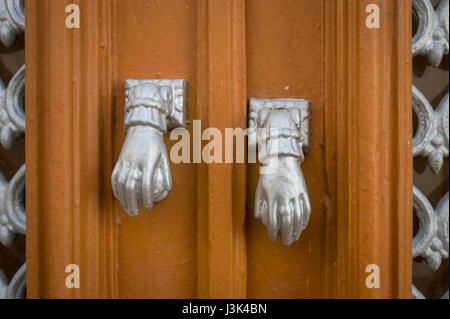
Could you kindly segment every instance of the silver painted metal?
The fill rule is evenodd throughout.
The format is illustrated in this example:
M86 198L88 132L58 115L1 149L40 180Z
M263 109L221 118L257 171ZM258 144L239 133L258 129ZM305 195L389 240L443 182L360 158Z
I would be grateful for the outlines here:
M414 286L416 285L412 285L412 299L426 299L426 297Z
M430 65L437 68L440 64L443 56L449 53L449 0L442 0L435 12L430 0L413 0L413 8L418 18L419 24L418 29L413 38L413 56L421 55L426 56Z
M304 159L304 154L309 148L309 133L310 105L308 101L299 99L257 99L251 98L249 104L250 109L249 120L249 152L258 148L258 159L263 164L255 196L255 217L261 220L266 227L270 239L274 241L280 236L284 245L289 245L298 240L302 232L307 226L310 218L311 208L305 181L300 166Z
M436 174L442 167L444 160L449 154L449 94L447 93L440 103L436 110L433 109L424 95L413 85L413 109L418 118L418 127L413 140L413 153L414 157L419 156L427 157L430 168Z
M114 196L119 199L122 207L130 216L137 216L141 205L147 210L151 210L153 203L163 200L168 194L172 186L172 179L167 151L162 137L169 129L186 126L186 80L126 80L125 87L125 115L124 124L127 134L121 153L112 174L111 180Z
M25 83L25 64L14 74L6 89L1 79L0 80L0 143L7 149L13 148L19 136L25 132L25 116L24 105Z
M25 200L25 163L14 176L9 183L6 180L0 172L0 243L8 247L13 244L17 233L24 234L26 233L26 223Z
M412 286L412 299L427 299L413 284ZM441 299L449 299L449 292L447 289L447 292L442 295Z
M427 157L429 166L434 173L438 173L442 167L444 160L449 154L449 93L443 98L438 107L434 110L427 99L417 88L413 86L413 109L418 119L418 127L413 140L413 151L414 157L421 156ZM440 267L443 258L448 258L449 252L449 231L448 226L449 194L445 194L434 210L426 197L415 186L413 190L414 198L414 210L419 219L419 229L413 240L413 257L420 256L424 257L429 267L435 271ZM449 53L449 0L441 0L435 12L430 0L413 0L413 9L417 16L419 24L418 29L413 38L413 56L421 55L426 56L429 64L434 67L438 67L442 60L443 56ZM424 299L426 298L413 284L412 292L414 299Z
M419 220L419 229L413 240L413 258L421 256L425 259L429 267L435 272L440 266L443 259L448 258L448 192L438 205L436 211L432 207L425 195L423 195L418 188L413 187L413 204L414 210ZM447 241L447 249L442 240ZM447 229L447 234L440 233L446 229Z
M25 19L24 4L24 0L0 0L0 41L7 47L11 47L15 42L18 35L24 33L25 27Z
M21 299L25 298L26 284L26 263L21 266L12 279L9 283L4 273L0 270L0 299Z
M443 249L445 252L444 256L448 256L445 258L448 258L449 252L449 192L446 193L437 205L435 211L437 223L437 230L436 234L437 238L441 241L443 245Z
M0 172L0 243L6 246L11 246L14 242L17 233L25 234L26 230L25 195L25 165L23 165L9 183ZM11 149L16 143L18 137L25 132L25 117L24 104L25 82L25 66L22 66L14 75L6 87L0 78L0 142L5 149ZM0 0L0 41L7 47L13 46L18 36L25 32L25 23L24 0ZM5 274L0 271L0 299L12 299L25 298L26 280L26 263L16 273L9 284Z

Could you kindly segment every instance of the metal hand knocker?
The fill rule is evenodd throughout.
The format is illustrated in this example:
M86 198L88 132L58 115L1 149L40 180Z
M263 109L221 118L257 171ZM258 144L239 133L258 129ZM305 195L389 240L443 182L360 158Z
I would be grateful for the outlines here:
M178 127L185 127L186 121L186 80L125 80L125 110L124 125L127 135L118 160L112 174L111 180L114 196L119 199L122 207L130 216L137 216L141 205L147 210L151 210L153 203L163 200L171 189L172 181L168 155L162 136L170 129Z
M303 174L299 166L304 160L304 152L308 151L309 143L309 102L305 100L293 99L250 99L250 106L249 125L250 131L249 138L250 148L255 149L257 143L259 161L263 163L255 196L255 217L263 222L267 229L269 237L274 242L279 234L284 245L288 245L298 240L302 232L306 228L309 221L311 209L309 198Z

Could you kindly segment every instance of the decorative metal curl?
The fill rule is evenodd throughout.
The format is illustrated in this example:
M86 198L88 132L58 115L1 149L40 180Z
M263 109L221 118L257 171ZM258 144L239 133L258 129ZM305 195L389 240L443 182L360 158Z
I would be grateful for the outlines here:
M448 258L448 249L446 250L439 234L438 236L438 229L440 224L445 222L445 213L437 213L433 208L424 194L420 192L420 190L413 186L413 204L414 210L419 220L419 229L416 235L413 239L413 258L420 256L424 258L431 269L435 271L440 267L443 258ZM445 204L441 204L436 207L441 210L445 209ZM447 230L448 228L448 209L447 211ZM445 201L445 195L441 202Z
M25 199L25 163L14 176L9 183L6 180L0 172L0 243L8 247L13 244L17 233L24 234L26 233L26 224Z
M413 8L418 18L419 24L418 29L413 38L413 56L421 55L426 56L429 63L434 67L438 67L442 60L443 56L449 53L449 0L442 0L435 12L430 0L413 0Z
M23 65L15 74L6 88L0 78L0 143L7 149L14 147L18 137L25 132L25 116L24 105L25 83L25 65Z
M428 162L432 171L436 174L441 169L445 158L449 155L449 94L447 93L440 103L436 110L433 109L423 94L413 85L413 109L418 119L418 127L413 140L413 153L414 157L419 156L423 156L428 158Z
M0 299L21 299L25 298L26 286L26 263L21 266L12 279L9 283L4 273L0 270Z

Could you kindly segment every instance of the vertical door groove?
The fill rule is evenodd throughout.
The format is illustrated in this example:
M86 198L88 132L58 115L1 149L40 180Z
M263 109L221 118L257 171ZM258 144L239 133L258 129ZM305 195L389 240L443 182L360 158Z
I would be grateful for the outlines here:
M199 278L198 289L199 297L222 298L244 298L246 293L245 216L245 164L200 163L198 173L198 186L199 190L198 205L198 274ZM197 111L202 121L202 128L213 127L219 129L224 137L226 128L246 127L245 38L245 0L229 1L212 1L200 0L198 4L197 32L198 40L197 65L198 69L197 86L198 105ZM225 147L223 143L223 155Z

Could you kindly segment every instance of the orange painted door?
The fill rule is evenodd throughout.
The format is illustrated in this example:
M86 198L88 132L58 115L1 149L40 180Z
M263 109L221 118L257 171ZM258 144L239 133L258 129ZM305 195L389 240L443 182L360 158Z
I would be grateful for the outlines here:
M409 298L411 293L412 184L411 127L411 2L406 0L96 0L42 0L26 2L26 93L27 233L28 297L36 298ZM224 134L225 128L247 127L247 98L304 98L311 102L310 147L302 167L310 197L312 210L309 224L298 241L289 246L270 241L263 224L254 218L254 196L259 175L257 164L192 163L170 164L174 186L166 199L134 218L128 217L112 194L110 177L126 135L123 128L124 106L124 80L129 79L186 79L188 94L188 129L193 140L193 120L201 120L202 128L216 127ZM365 26L366 6L372 3L380 6L381 29L370 29ZM66 6L73 2L80 7L80 29L66 29ZM65 284L68 264L79 264L81 277L80 289L68 289ZM381 286L375 289L366 287L366 267L372 264L380 266ZM166 134L165 141L168 151L175 143Z

